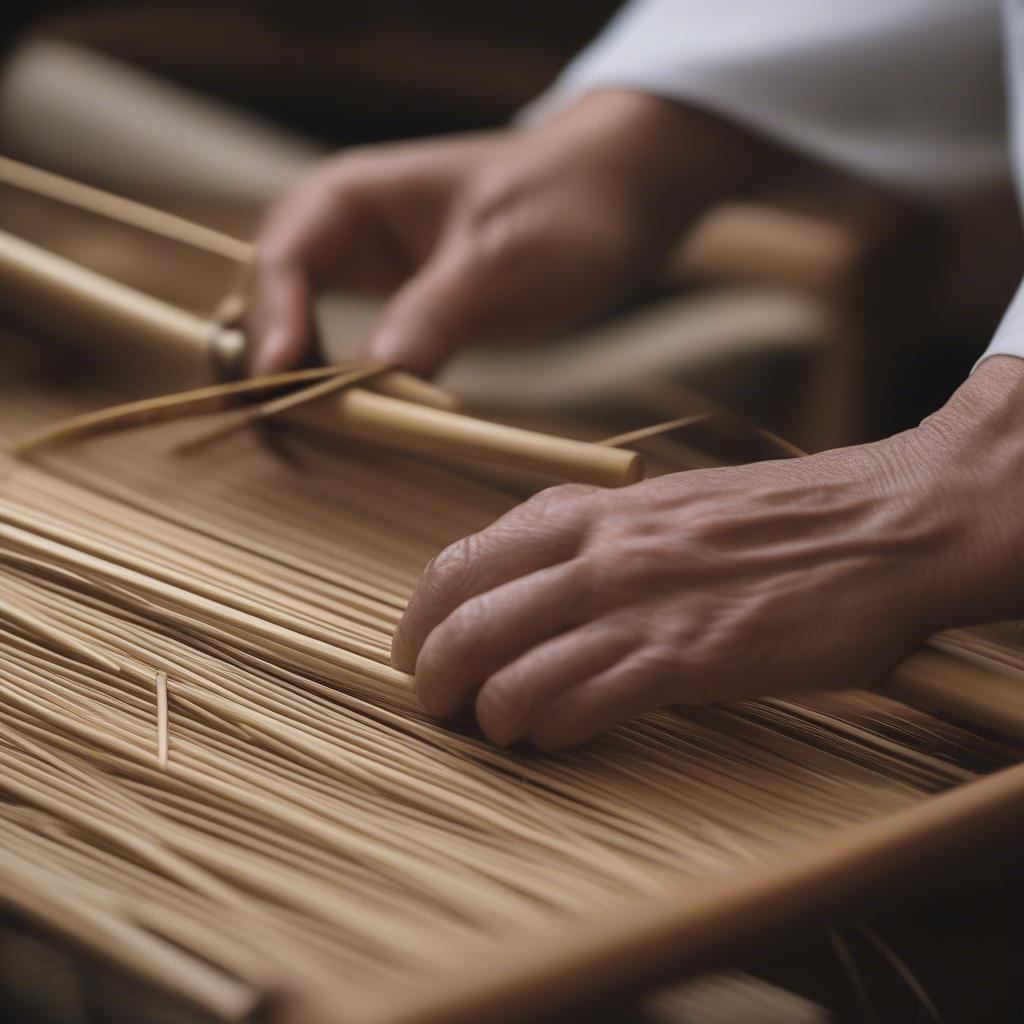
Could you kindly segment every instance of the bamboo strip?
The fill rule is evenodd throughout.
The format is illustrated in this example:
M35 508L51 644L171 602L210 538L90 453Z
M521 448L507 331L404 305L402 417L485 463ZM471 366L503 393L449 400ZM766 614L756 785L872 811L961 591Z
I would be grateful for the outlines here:
M168 710L167 687L167 676L165 672L159 670L155 676L155 681L157 705L157 747L158 761L161 769L166 769L168 761Z
M639 454L482 421L450 411L419 405L354 387L332 401L304 407L287 403L274 411L285 411L287 419L323 432L385 444L424 453L504 465L605 486L619 486L637 481L643 476L643 460ZM208 387L189 392L139 401L54 424L16 442L14 452L23 455L46 447L100 434L220 410L225 398L267 390L298 379L292 374ZM312 370L295 373L321 377L337 371ZM3 240L0 232L0 256Z
M392 369L392 364L372 364L341 372L333 376L275 399L264 402L255 408L245 410L235 415L211 432L179 445L175 449L175 454L182 455L193 454L240 431L244 430L281 413L329 396L358 382L368 382Z
M30 611L24 606L17 606L0 596L0 616L10 621L52 644L58 649L67 651L92 664L116 672L120 670L118 663L90 645L85 643L67 631L58 629L38 615Z
M510 500L425 460L299 451L302 470L279 466L245 443L200 455L193 474L162 457L173 426L159 439L107 438L39 467L11 464L0 510L0 558L6 598L103 651L122 671L87 662L7 620L0 630L0 835L15 857L37 865L28 891L64 878L62 893L231 976L249 993L278 949L289 951L281 970L307 991L326 986L359 1004L375 998L383 1024L402 1011L395 993L424 992L408 1012L498 1005L507 987L515 993L502 1012L517 1013L532 997L517 982L533 985L538 1003L557 1012L562 997L519 958L551 937L554 961L574 974L577 992L591 982L594 958L571 956L576 937L625 957L607 970L609 988L651 983L637 929L614 929L640 903L672 917L670 946L690 927L719 921L672 950L689 956L720 948L719 915L741 906L770 921L750 880L771 865L788 864L866 821L930 805L934 791L969 784L982 758L989 767L1010 762L1017 751L884 697L864 693L825 702L773 700L689 713L647 715L581 750L548 758L492 749L474 735L433 722L402 691L351 653L385 650L395 618L345 595L360 589L399 609L423 559L453 536L484 525ZM977 686L1019 677L1024 658L987 639L951 637L945 663L980 665ZM173 680L174 700L165 712L175 751L163 771L153 750L153 689L157 671ZM202 1003L204 980L167 972L161 981ZM473 993L464 974L483 979L499 963L511 973ZM688 893L745 895L695 907ZM35 398L36 423L61 406ZM18 418L0 404L0 435ZM649 961L667 972L668 954Z
M251 257L253 246L225 234L138 202L127 199L0 155L0 182L98 215L137 228L236 262L247 263Z

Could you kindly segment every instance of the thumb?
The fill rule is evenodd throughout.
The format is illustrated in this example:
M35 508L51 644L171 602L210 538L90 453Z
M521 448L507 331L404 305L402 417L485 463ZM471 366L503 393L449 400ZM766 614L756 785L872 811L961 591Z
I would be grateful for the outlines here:
M297 265L272 265L259 261L252 270L253 278L249 292L252 299L247 318L249 371L256 376L273 374L293 369L310 361L314 346L313 313L313 298L308 275Z

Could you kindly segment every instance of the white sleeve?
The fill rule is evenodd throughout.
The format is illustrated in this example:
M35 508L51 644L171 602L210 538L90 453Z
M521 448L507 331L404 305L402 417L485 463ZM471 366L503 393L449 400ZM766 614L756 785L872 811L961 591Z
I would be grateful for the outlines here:
M1024 283L1022 283L1010 304L992 340L984 353L975 365L975 367L989 357L999 355L1009 355L1024 359Z
M1009 84L1010 131L1019 200L1024 202L1024 119L1024 0L1007 0L1005 7L1006 48ZM989 357L1002 354L1024 359L1024 282L1022 282L987 349L974 368Z
M945 198L986 188L1007 176L999 0L632 0L593 43L572 62L549 91L527 113L540 117L588 92L609 87L631 88L695 104L784 142L809 155L876 183L926 197Z

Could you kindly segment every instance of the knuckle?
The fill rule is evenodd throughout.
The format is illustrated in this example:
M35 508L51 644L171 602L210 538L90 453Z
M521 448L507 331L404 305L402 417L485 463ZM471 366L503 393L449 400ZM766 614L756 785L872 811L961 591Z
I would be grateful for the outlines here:
M588 497L594 493L596 489L587 485L567 483L550 487L536 493L523 504L522 509L535 515L546 516L563 516L571 514L578 510Z
M458 212L464 223L470 226L481 226L491 222L495 217L504 213L515 199L518 192L514 179L504 173L495 173L492 169L471 175L463 184L458 197Z
M570 570L573 574L576 592L580 595L583 602L582 612L586 615L592 611L615 603L614 599L622 590L622 582L613 561L596 555L592 550L578 555L573 561Z
M534 203L529 202L521 187L512 180L486 175L473 180L464 187L455 210L455 220L463 237L467 243L467 254L476 262L507 267L525 259L544 238L544 221Z
M336 194L344 191L363 180L372 173L375 164L379 159L372 146L352 146L314 164L300 179L293 191L298 193L317 192Z
M256 281L263 279L276 278L283 272L292 270L294 263L294 257L290 246L286 246L272 234L268 234L265 238L261 239L254 254L253 265L255 272L253 276Z
M654 684L666 680L677 680L682 672L682 666L684 646L678 639L665 637L649 642L637 655L635 665L637 675Z
M457 592L468 580L479 545L478 535L471 534L451 544L431 560L424 571L423 578L425 588L435 596L445 593Z
M720 660L707 649L699 630L691 623L683 623L670 633L664 633L648 643L641 653L637 663L637 669L651 693L653 702L660 706L668 703L681 702L691 705L701 705L713 702L719 694Z

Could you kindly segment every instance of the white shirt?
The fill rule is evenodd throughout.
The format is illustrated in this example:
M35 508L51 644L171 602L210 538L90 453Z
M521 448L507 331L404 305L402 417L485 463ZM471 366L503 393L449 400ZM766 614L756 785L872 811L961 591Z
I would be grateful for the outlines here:
M946 203L989 189L1005 179L1012 162L1020 195L1024 195L1024 78L1024 0L632 0L597 39L572 62L536 107L543 113L598 88L625 87L691 103L758 130L823 161L893 190ZM1022 285L985 355L1010 354L1024 358L1024 289Z

